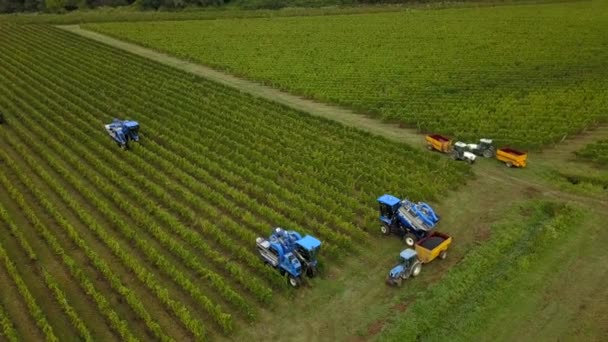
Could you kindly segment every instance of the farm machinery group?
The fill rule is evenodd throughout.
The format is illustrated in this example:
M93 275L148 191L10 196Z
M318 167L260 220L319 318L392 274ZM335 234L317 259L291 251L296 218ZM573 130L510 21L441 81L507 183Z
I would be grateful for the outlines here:
M455 160L461 160L473 164L478 156L482 156L486 158L496 157L497 160L504 162L507 167L526 167L528 154L511 148L505 147L497 149L493 146L493 140L480 138L479 143L465 143L460 141L452 142L452 140L439 134L430 134L425 137L428 150L433 150L449 154Z
M422 202L415 203L407 199L400 199L392 195L384 194L377 199L379 210L380 230L383 235L395 234L402 238L407 247L399 253L399 263L391 269L386 277L387 284L401 286L404 279L417 276L421 273L422 265L438 258L442 260L447 257L447 251L453 240L451 236L435 231L441 218L429 204ZM295 288L301 286L306 277L313 278L318 274L319 265L317 259L322 242L314 236L302 234L296 231L278 227L273 230L268 238L256 237L257 253L264 264L274 269L287 279L288 284ZM490 139L481 139L475 144L468 144L458 141L454 143L442 135L426 135L428 149L449 153L454 160L464 160L472 164L479 155L488 158L495 157L510 166L526 167L527 154L508 148L495 149ZM111 123L104 126L108 134L121 149L128 149L130 141L139 142L139 123L135 121L114 119Z

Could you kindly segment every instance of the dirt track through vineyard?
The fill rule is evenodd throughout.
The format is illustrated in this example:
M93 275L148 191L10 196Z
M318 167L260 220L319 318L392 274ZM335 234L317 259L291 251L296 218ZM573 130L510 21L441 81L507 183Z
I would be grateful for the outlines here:
M347 126L356 128L396 141L406 143L412 146L424 147L424 141L421 134L414 129L402 127L395 124L384 123L376 119L337 106L321 103L290 94L280 90L222 72L203 65L178 58L135 44L83 29L78 25L63 25L57 27L96 41L152 60L195 75L200 76L258 97L270 100L309 114L339 122ZM596 129L588 131L574 139L568 139L561 143L547 149L541 154L533 154L536 160L542 159L546 161L563 162L567 161L575 150L587 143L607 137L608 132L606 124ZM517 182L525 186L535 186L547 187L534 181L530 181L507 175L503 171L492 168L492 170L483 170L490 173L486 175L497 182ZM562 192L554 189L546 189L545 194L555 195ZM567 194L566 198L573 200L583 200L584 197ZM606 201L594 199L587 199L598 204L606 204Z
M377 120L344 108L321 103L290 94L277 89L231 75L194 62L184 60L134 44L80 28L78 25L67 25L58 27L76 34L155 61L222 84L239 90L257 97L264 98L274 102L282 104L294 109L338 122L351 127L355 127L374 134L383 136L389 139L414 145L420 145L420 136L415 130L400 127L395 124L383 123Z

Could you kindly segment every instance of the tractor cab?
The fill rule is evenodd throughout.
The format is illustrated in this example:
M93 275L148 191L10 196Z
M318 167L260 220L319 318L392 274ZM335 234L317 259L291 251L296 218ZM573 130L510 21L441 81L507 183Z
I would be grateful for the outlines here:
M462 160L466 161L470 164L474 163L476 159L476 155L473 153L469 152L470 148L470 146L462 142L459 141L454 144L452 152L452 159L457 160Z
M379 203L380 221L389 226L392 226L394 218L401 205L401 200L398 198L391 195L385 194L377 199L378 203Z
M295 246L295 253L300 261L306 268L307 275L312 278L317 274L317 255L320 249L321 243L318 239L308 235L296 241Z
M481 138L479 142L479 147L484 150L492 148L493 140L491 139L487 139Z
M496 152L494 147L492 139L481 138L477 144L466 144L466 150L478 156L482 156L486 158L490 158L494 156Z
M421 263L415 250L408 248L400 253L398 258L399 264L394 267L390 270L386 280L388 284L393 285L401 286L402 281L412 276L418 276L421 271Z

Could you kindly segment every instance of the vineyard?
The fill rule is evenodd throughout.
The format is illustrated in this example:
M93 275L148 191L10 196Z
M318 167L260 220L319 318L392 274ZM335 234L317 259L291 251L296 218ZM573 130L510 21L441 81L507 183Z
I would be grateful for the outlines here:
M537 5L447 9L435 11L415 10L391 13L376 13L359 15L198 21L89 24L86 28L158 49L317 100L338 104L391 121L400 122L424 132L433 131L468 140L475 140L481 137L494 138L497 143L524 148L539 147L578 133L608 119L608 56L606 32L608 28L607 4L604 0Z
M3 335L10 340L72 340L77 335L83 340L176 340L199 339L239 329L240 323L255 321L262 307L290 293L283 278L260 262L255 253L255 236L267 235L272 227L281 226L317 235L324 242L320 260L335 263L346 253L358 253L358 247L366 244L369 229L377 229L375 199L384 190L418 200L440 199L440 194L461 184L470 169L457 163L292 110L128 54L51 27L0 25L0 109L7 122L0 126L0 322ZM142 142L129 151L120 151L102 129L114 117L129 118L140 121Z
M600 140L600 141L588 145L579 151L576 152L577 157L581 159L591 161L600 165L608 165L608 140Z

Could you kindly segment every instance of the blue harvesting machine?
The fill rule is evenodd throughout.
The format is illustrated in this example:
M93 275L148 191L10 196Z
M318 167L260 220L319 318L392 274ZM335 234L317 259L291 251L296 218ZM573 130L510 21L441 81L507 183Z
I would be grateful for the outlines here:
M437 224L440 218L428 204L422 202L414 203L406 199L402 200L392 195L385 194L377 199L379 206L381 226L381 231L384 235L388 235L392 233L402 236L405 242L408 247L413 247L416 242L430 234Z
M129 149L129 141L133 141L138 142L139 140L139 123L135 121L114 119L110 124L105 125L105 128L108 133L121 149Z
M301 286L304 274L311 278L317 274L317 265L318 267L317 255L321 245L321 241L309 235L303 236L295 231L289 231L276 227L268 239L260 237L256 239L257 248L260 255L265 264L278 270L282 276L286 276L289 284L295 288Z

